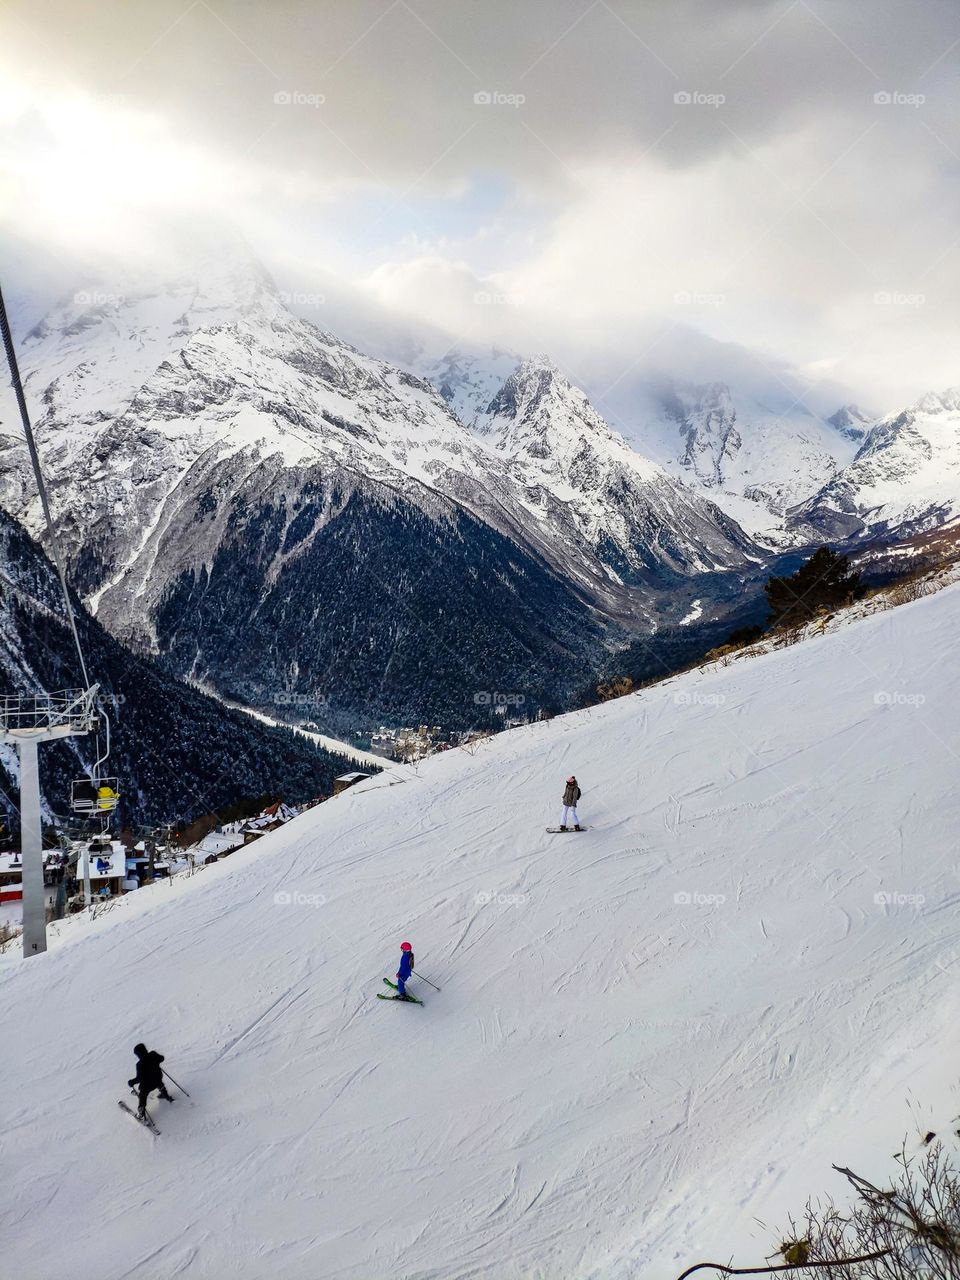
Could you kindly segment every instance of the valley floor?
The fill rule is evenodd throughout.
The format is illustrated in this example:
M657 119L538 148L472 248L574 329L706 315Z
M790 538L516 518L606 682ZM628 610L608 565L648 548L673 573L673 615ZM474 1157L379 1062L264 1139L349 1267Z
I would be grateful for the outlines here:
M685 674L650 690L377 776L191 880L68 933L43 958L0 962L5 1102L0 1256L5 1275L78 1280L221 1280L469 1280L668 1280L704 1257L758 1266L809 1195L843 1191L831 1161L883 1179L901 1139L956 1115L960 889L957 846L960 746L960 586L818 639L718 670ZM156 1140L118 1111L137 1039L159 1049L191 1098L151 1105L163 1135ZM407 937L439 993L414 981L425 1008L376 1001ZM564 778L573 770L583 786L583 835L553 836Z

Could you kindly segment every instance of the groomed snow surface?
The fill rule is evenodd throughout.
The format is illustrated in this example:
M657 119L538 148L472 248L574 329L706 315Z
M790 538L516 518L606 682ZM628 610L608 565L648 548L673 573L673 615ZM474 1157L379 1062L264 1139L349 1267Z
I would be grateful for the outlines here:
M777 1247L776 1231L810 1194L844 1190L833 1160L882 1179L902 1136L956 1115L960 897L957 870L960 587L818 639L529 728L372 779L191 880L134 895L115 912L66 930L46 956L2 966L3 1097L2 1274L32 1280L165 1280L169 1277L307 1280L460 1280L465 1277L668 1280L703 1258L756 1266ZM163 1135L157 1140L118 1110L139 1039L167 1054L167 1066L193 1097L151 1106ZM440 994L417 982L425 1008L377 1001L405 938ZM564 778L574 770L582 782L584 835L552 836Z

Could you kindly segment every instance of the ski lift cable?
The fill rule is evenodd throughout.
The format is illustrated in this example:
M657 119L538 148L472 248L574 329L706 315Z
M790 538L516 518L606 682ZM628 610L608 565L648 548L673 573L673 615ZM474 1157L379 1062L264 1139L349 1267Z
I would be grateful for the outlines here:
M68 619L79 662L85 690L91 688L68 587L60 545L53 523L45 483L24 393L4 300L0 288L0 326L12 383L17 401L47 529L49 544L60 581Z

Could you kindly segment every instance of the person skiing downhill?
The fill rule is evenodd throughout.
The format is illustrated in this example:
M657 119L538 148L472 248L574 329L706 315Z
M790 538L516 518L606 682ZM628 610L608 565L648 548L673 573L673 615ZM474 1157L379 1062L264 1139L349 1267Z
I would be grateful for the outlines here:
M405 984L414 969L414 955L411 944L405 941L401 943L401 958L400 965L397 975L397 984L398 998L405 1000L410 999L405 990Z
M149 1094L155 1090L159 1090L159 1097L171 1102L174 1100L166 1089L160 1064L164 1061L164 1056L154 1051L148 1051L143 1043L134 1046L134 1052L138 1060L135 1077L128 1081L129 1087L138 1087L138 1119L146 1119L146 1104Z
M567 780L562 800L563 808L563 813L560 826L560 831L567 831L571 829L568 823L569 818L572 813L574 831L581 831L576 806L581 794L581 790L574 775L571 775Z

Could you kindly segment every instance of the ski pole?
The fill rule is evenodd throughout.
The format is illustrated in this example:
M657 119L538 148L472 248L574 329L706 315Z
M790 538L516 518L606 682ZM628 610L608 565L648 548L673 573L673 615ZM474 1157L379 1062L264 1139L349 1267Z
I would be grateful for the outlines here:
M190 1097L189 1093L178 1084L179 1083L163 1069L161 1067L162 1074L174 1084L184 1095Z
M413 973L424 981L425 981L432 987L439 992L442 989L438 986L430 980L426 978L423 974L418 971L414 970Z

